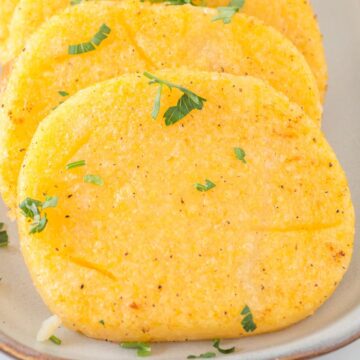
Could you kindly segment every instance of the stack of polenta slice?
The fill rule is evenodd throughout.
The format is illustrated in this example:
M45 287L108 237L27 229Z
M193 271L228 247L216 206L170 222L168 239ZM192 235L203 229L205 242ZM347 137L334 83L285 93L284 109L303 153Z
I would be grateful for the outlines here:
M278 330L299 321L312 314L333 292L345 273L351 259L354 233L354 212L345 174L320 129L322 105L326 84L326 66L320 33L309 3L302 0L258 0L233 1L228 7L223 1L209 0L209 8L184 1L154 4L137 1L78 1L0 1L0 6L10 10L0 20L1 59L7 63L3 74L0 115L0 189L4 200L18 221L22 251L36 287L51 311L60 317L65 326L95 338L116 341L175 341L235 337Z

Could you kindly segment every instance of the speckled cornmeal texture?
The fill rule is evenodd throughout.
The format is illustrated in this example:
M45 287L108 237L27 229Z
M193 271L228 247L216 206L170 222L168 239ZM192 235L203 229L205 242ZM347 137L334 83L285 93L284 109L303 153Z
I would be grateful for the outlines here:
M267 80L276 88L304 107L308 114L319 124L321 109L316 82L306 61L293 44L276 31L253 18L243 15L236 15L230 25L210 21L217 11L189 6L169 6L109 1L98 3L87 3L77 6L73 6L60 16L52 18L28 43L26 52L21 55L10 76L0 109L0 189L5 202L11 207L15 207L17 177L25 151L39 122L61 102L65 100L58 92L65 91L71 94L89 85L124 73L168 67L173 68L188 66L194 69L253 75ZM90 40L104 22L112 29L109 37L94 51L80 55L68 55L68 46Z
M246 0L244 7L240 10L246 14L255 16L284 34L288 38L294 43L303 54L308 62L316 78L320 92L321 97L323 100L327 82L327 68L322 41L321 34L314 13L308 0L279 0L273 1L270 6L268 0ZM28 38L46 19L69 6L69 0L20 0L12 20L11 25L10 39L8 43L8 51L7 55L9 60L17 56L25 45ZM206 5L210 7L227 6L230 0L207 0Z
M259 80L249 77L179 71L156 72L156 76L182 85L207 99L203 110L191 112L186 118L171 126L165 126L162 113L176 102L182 93L164 89L159 118L155 122L150 116L157 88L141 75L128 75L82 91L62 105L40 124L27 154L19 180L19 201L28 196L42 200L45 194L60 197L58 206L47 211L49 221L46 230L36 235L28 235L29 223L19 214L19 225L22 250L34 282L51 311L60 316L66 326L92 337L117 341L124 340L153 341L237 337L246 334L242 327L240 312L247 303L253 313L257 329L254 334L280 329L311 315L333 292L348 266L352 254L354 215L346 178L336 158L317 125L284 96ZM101 175L105 186L83 183L85 174ZM193 184L204 183L207 178L217 185L208 192L198 192ZM86 159L87 166L65 171L66 163ZM246 153L246 165L235 157L234 147L241 147Z
M6 42L9 35L9 27L13 12L15 8L19 1L17 0L0 0L0 63L8 60L8 55L6 49Z

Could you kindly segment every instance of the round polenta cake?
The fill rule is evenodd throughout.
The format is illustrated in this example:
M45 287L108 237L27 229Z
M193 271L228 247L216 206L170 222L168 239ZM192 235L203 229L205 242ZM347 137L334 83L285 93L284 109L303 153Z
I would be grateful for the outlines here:
M294 45L279 33L254 18L237 14L226 27L222 22L211 22L217 11L189 6L170 6L108 1L98 3L90 2L68 8L65 12L46 23L30 40L25 51L19 58L9 78L0 109L0 189L5 202L11 209L15 207L17 178L24 154L39 122L70 95L94 83L127 73L150 69L190 67L199 70L226 72L238 75L253 75L264 79L302 106L315 122L319 125L321 114L321 106L316 81L304 58Z
M262 20L267 24L272 26L277 30L281 32L295 44L305 57L311 68L316 78L322 99L323 99L327 82L327 68L320 30L310 3L308 0L279 0L273 1L270 5L268 0L245 0L244 4L240 11L246 14L254 16ZM70 5L70 0L20 0L12 20L11 25L10 38L8 42L8 50L7 55L9 60L17 56L24 47L27 40L34 31L47 19ZM210 7L227 6L230 0L209 0L204 3Z
M309 316L332 294L348 267L352 252L354 231L354 213L344 172L318 126L283 95L258 79L214 73L170 70L154 72L151 81L141 74L128 75L102 83L81 91L60 106L39 125L28 151L19 178L19 201L24 213L18 215L22 251L36 286L49 308L62 319L66 326L95 338L117 341L160 341L223 338L262 333L284 328ZM38 215L31 224L30 210Z

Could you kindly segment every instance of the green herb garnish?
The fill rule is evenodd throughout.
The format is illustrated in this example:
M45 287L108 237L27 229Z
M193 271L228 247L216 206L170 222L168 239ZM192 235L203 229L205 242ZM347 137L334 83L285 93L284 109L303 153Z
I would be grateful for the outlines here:
M197 183L194 185L197 190L201 192L205 192L210 190L216 186L213 182L207 179L205 181L205 185L198 183Z
M58 93L59 95L64 97L69 96L69 95L70 94L65 91L58 91Z
M8 236L7 231L3 230L4 224L5 223L0 223L0 247L7 247L8 245Z
M21 210L22 215L33 220L32 224L30 226L30 234L38 233L44 230L46 226L48 221L46 213L41 215L42 211L47 208L53 208L57 206L58 202L58 197L51 197L47 196L44 202L38 200L27 198L22 202L21 202L19 206Z
M125 343L121 343L120 346L125 349L136 349L137 351L137 356L144 357L149 356L151 353L151 347L149 344L140 342L123 342Z
M105 326L105 324L104 320L100 320L99 323Z
M190 4L191 5L195 6L197 5L193 3L192 0L165 0L164 2L170 5L173 5L178 6Z
M164 114L165 124L168 126L174 124L189 114L193 109L202 110L204 103L207 99L202 98L191 91L179 85L174 84L165 80L160 79L153 75L147 72L144 72L144 76L145 76L151 80L148 84L158 84L159 88L156 96L152 112L151 114L153 119L156 119L158 115L160 110L160 106L162 90L163 86L167 86L170 90L174 88L180 90L183 94L178 101L176 105L169 108Z
M61 345L62 341L54 335L53 335L48 339L51 341L55 344L57 345Z
M244 150L238 147L233 149L235 150L234 151L237 158L245 164L246 164L246 160L245 159L246 154Z
M72 5L76 5L81 3L83 1L81 0L71 0L70 3Z
M100 176L96 175L89 174L84 176L84 181L85 183L89 183L100 186L104 185L104 181L103 180Z
M215 21L222 20L224 24L227 24L231 23L232 18L243 6L245 2L245 0L231 0L227 7L219 7L217 8L218 12L217 16L213 17L212 21Z
M73 169L79 167L85 166L86 164L85 160L81 160L77 161L67 164L66 167L67 170Z
M220 339L215 339L213 343L213 347L217 349L220 353L225 354L229 354L234 352L235 351L235 347L230 348L226 349L221 348L220 345Z
M68 54L72 55L76 55L81 54L95 50L97 46L98 46L107 38L111 31L111 29L105 24L103 24L99 29L98 31L93 37L90 41L83 43L73 45L69 45L68 50Z
M246 332L251 332L255 331L257 327L255 323L254 324L253 316L249 307L246 305L243 309L241 313L244 317L241 323L243 328Z
M212 352L206 352L208 353L204 353L197 356L195 355L190 355L186 358L189 359L203 359L214 358L216 357L216 353Z

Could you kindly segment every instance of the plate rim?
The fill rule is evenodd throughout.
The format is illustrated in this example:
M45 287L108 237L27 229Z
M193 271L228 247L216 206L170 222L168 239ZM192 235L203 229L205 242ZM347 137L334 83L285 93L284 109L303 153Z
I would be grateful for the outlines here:
M55 356L40 352L26 345L22 344L4 333L4 332L0 330L0 351L14 359L23 360L71 360L68 358L64 358ZM289 356L284 356L276 357L276 360L303 360L312 359L316 357L331 353L347 346L360 339L360 331L350 335L338 343L333 343L324 347L317 343L313 349L305 351L298 350L293 354Z

